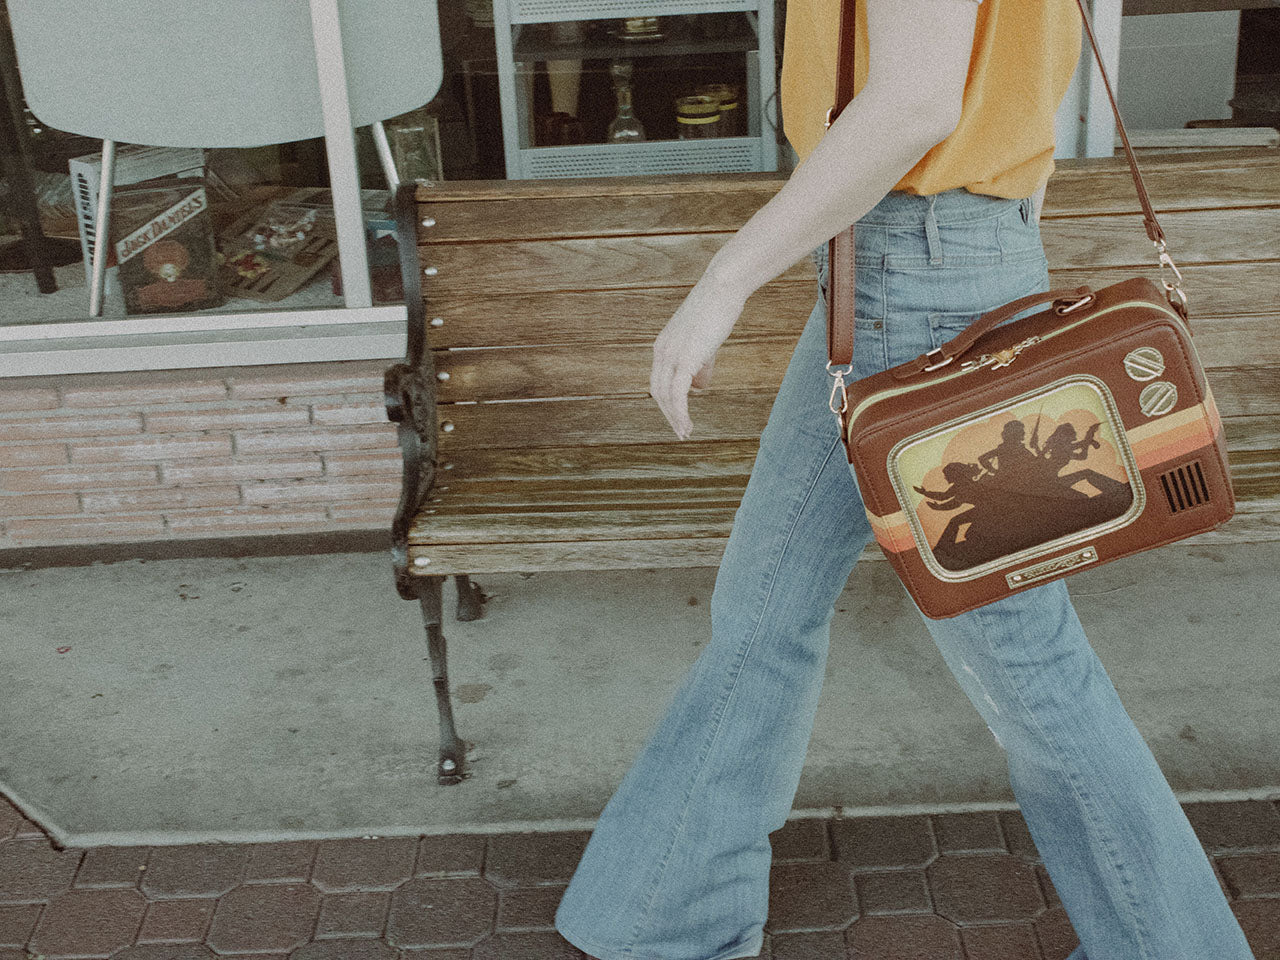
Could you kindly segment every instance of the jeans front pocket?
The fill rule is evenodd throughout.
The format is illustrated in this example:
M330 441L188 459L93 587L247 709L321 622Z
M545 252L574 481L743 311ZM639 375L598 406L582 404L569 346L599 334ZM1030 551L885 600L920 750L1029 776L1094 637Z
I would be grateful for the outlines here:
M1032 197L1025 197L996 219L998 243L1002 262L1014 262L1046 260L1038 222L1033 216Z
M983 313L963 312L932 312L927 315L931 348L936 349L965 331L972 324L982 317Z

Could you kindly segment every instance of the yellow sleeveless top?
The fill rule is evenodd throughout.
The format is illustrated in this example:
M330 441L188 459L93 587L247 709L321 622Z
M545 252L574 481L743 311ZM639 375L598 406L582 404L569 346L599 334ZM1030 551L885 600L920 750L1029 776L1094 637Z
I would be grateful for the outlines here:
M1077 0L979 0L974 41L959 125L948 137L934 146L892 189L929 195L960 186L972 192L1008 198L1030 197L1047 181L1054 169L1054 117L1074 73L1085 38ZM823 135L826 110L834 104L840 0L787 0L783 57L779 92L784 134L803 163ZM856 0L855 93L863 88L869 70L865 0Z

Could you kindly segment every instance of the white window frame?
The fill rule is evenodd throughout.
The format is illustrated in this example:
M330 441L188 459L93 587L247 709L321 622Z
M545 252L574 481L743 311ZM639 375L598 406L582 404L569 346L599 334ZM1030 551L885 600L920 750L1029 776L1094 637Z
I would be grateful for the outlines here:
M339 308L249 311L237 313L151 315L119 319L89 319L0 326L0 378L95 372L151 370L366 359L389 359L404 355L406 314L405 305L373 306L360 197L359 179L342 44L338 0L309 0L325 130L325 142L337 231L344 304Z

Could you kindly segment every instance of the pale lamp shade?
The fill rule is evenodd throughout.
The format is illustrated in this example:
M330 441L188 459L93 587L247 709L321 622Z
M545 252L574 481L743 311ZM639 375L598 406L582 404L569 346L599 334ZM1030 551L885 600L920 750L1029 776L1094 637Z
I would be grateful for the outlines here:
M250 147L322 137L324 129L310 10L308 0L6 0L24 93L32 114L49 127L97 139L161 146ZM436 0L339 0L345 64L354 127L396 116L431 101L440 88L443 70Z

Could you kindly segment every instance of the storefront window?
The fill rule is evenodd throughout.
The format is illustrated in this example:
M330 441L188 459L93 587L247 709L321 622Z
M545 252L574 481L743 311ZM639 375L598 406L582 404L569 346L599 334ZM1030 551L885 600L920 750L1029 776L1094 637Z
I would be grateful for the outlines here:
M112 255L108 260L100 318L111 319L149 315L339 307L343 305L332 204L323 141L308 141L251 149L195 149L117 145L116 180L110 211ZM21 239L22 215L11 207L5 213L0 282L0 325L88 319L94 228L103 144L43 127L28 111L25 115L29 182L53 282L41 284ZM394 234L388 207L390 192L384 185L362 192L376 302L394 302L401 294L385 277L387 264L394 262ZM9 171L17 169L24 159L12 148L4 160Z
M104 319L163 313L180 314L343 307L338 251L324 140L318 139L260 147L208 149L119 144L116 149L116 176L109 217L111 243L100 317ZM103 143L44 126L7 83L11 111L21 116L3 139L6 202L0 213L0 325L89 319L92 260ZM401 300L389 187L367 127L356 132L374 304ZM437 120L428 106L384 123L391 155L402 178L442 179ZM41 280L22 240L23 232L40 237L51 278ZM148 225L179 220L164 236L154 236ZM120 263L121 243L128 251Z

